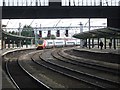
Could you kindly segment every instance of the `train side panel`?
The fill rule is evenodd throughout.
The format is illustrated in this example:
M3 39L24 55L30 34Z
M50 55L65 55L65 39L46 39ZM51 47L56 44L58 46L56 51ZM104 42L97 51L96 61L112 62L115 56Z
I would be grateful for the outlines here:
M68 40L65 42L66 46L75 46L76 44L76 40Z
M80 40L78 38L76 41L76 46L80 46Z
M65 41L63 40L54 40L54 46L57 47L61 47L65 46Z
M53 48L54 46L54 41L52 40L46 40L46 48Z
M56 47L62 47L67 46L65 47L70 46L74 46L78 45L76 46L80 45L80 40L78 39L74 39L70 40L71 39L67 40L38 40L38 44L37 49L51 48Z

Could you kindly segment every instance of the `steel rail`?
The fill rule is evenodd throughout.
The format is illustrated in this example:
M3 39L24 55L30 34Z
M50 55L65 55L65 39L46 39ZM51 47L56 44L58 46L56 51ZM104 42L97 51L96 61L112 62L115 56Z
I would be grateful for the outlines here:
M21 70L26 76L27 77L36 82L31 82L34 83L40 86L40 88L43 88L47 90L49 90L51 89L44 84L38 80L33 76L29 74L27 70L24 69L24 67L22 67L19 63L18 57L15 62L17 62L13 64L16 64L19 69L21 69ZM10 60L9 57L5 63L5 69L7 74L12 82L18 90L20 90L25 87L21 87L21 84L20 86L17 80L16 82L16 78L15 80L13 75L15 74L12 74L11 70L13 69L10 69L11 65L10 67L11 63L10 65ZM18 71L12 71L15 72L20 72ZM15 66L14 68L16 68ZM36 86L36 85L35 84L35 86Z
M116 75L120 75L120 72L118 70L111 68L98 64L91 63L83 61L77 60L76 59L64 56L61 52L58 52L58 56L59 55L64 58L70 61L71 62L73 62L86 67L87 64L87 68L89 65L89 68L94 68L95 70L97 65L97 68L99 68L99 70L105 71L116 74Z
M39 57L47 63L51 64L51 65L54 65L55 67L59 67L65 70L69 70L69 71L72 71L74 73L82 75L87 76L88 78L91 79L91 78L97 79L97 82L99 82L97 84L90 81L87 82L92 83L93 85L99 86L104 88L106 88L106 87L108 84L107 85L100 85L101 83L103 83L103 81L105 82L104 84L106 84L106 81L107 83L111 83L111 82L103 79L104 79L90 74L92 74L84 73L85 72L77 71L77 70L73 70L73 69L57 64L50 61L48 61L41 57ZM115 84L113 83L114 85L111 84L109 84L111 86L115 88L115 86L114 85L116 85L116 83ZM79 79L79 77L77 77ZM119 85L117 85L118 87ZM98 80L100 80L98 81ZM99 83L99 85L98 84ZM76 77L76 76L75 76ZM86 80L87 81L87 80ZM102 81L102 82L101 82Z
M9 71L8 65L9 61L6 61L5 68L6 66L6 71L9 77L15 86L18 90L21 90L18 84L16 83L11 74Z
M53 53L59 53L59 51L58 52L53 52L53 53L51 53L52 56L57 59L63 62L69 63L74 65L81 66L86 68L90 68L90 69L99 70L99 71L104 71L103 69L102 70L100 70L100 68L97 68L97 66L96 67L92 67L93 66L85 65L85 64L79 64L80 62L78 62L77 63L73 61L71 61L67 59L67 60L64 60L57 57L56 55L54 55ZM120 85L120 82L113 81L109 79L103 78L103 77L99 77L94 75L95 75L89 74L90 76L92 76L92 77L96 77L96 78L102 79L102 80L108 81L115 84L115 85L118 84L118 86ZM83 74L88 74L88 73L84 73L84 72L80 71L80 73L83 73ZM77 72L79 72L78 70ZM63 58L63 57L62 57ZM106 70L105 70L106 71Z
M89 84L98 88L106 89L105 88L105 87L100 85L97 83L92 83L89 81L79 78L69 74L70 73L65 73L61 71L56 70L56 68L50 67L47 65L42 64L36 61L31 57L32 61L36 63L37 63L37 64L49 69L62 74L66 76L70 77L79 81L81 81L85 83ZM41 60L45 62L48 63L50 62L46 62L43 58L40 57ZM62 68L61 66L60 68ZM43 59L44 60L42 60L42 59ZM65 69L65 68L64 67L64 69ZM72 72L73 72L73 71L72 70Z
M24 71L33 79L44 86L46 88L44 89L52 90L49 86L45 85L42 81L39 80L31 74L20 64L18 60L17 61L19 65L22 69Z

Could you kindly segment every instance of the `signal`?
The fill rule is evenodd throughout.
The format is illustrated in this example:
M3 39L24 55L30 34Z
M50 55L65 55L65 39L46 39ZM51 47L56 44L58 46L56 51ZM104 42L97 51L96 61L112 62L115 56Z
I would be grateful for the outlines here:
M68 30L66 30L66 34L65 32L66 37L68 37Z
M47 37L50 37L51 35L51 31L49 29L48 32Z
M39 37L42 37L42 31L39 31Z
M56 35L58 37L60 37L60 31L58 29Z

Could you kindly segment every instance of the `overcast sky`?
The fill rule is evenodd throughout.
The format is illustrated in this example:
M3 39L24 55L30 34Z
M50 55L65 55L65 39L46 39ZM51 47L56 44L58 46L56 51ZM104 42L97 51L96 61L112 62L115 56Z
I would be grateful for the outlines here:
M74 19L75 18L71 19L3 19L2 22L3 25L7 25L6 28L19 28L19 26L20 24L22 29L24 27L22 26L29 25L33 27L41 27L39 26L44 27L72 27L77 26L79 27L80 22L84 25L82 26L87 26L89 25L88 22L88 18L78 18ZM67 6L69 5L69 1L71 6L75 5L76 6L80 5L80 6L82 5L82 1L83 1L83 5L93 5L91 6L98 5L96 6L100 5L100 1L102 1L102 6L106 6L107 4L110 5L119 5L118 2L120 2L120 0L60 0L62 1L62 6L66 5ZM26 6L26 1L27 1L27 5L30 6L35 6L35 4L36 0L4 0L0 0L0 6L2 6L3 2L4 1L6 2L6 5L7 7L9 3L9 6L17 6L17 1L19 2L19 6ZM107 19L103 18L102 19L98 18L94 19L93 17L90 21L90 25L92 26L107 26ZM40 4L44 6L45 4L47 7L49 0L37 0L38 2L38 6L40 6ZM77 33L81 32L79 31L81 30L75 30L74 33L72 29L71 31L68 31L72 34L70 35ZM43 31L43 33L45 36L47 32L45 31ZM62 34L64 35L65 32L63 30ZM86 31L89 29L84 29L84 31ZM53 31L54 35L56 32ZM57 0L52 0L55 1ZM92 27L91 29L93 29ZM109 3L106 3L107 2Z
M2 24L7 25L6 28L19 28L19 25L20 23L22 28L24 25L29 25L33 27L41 27L39 26L44 27L55 27L56 25L56 27L60 26L64 27L65 26L69 27L70 26L79 26L80 22L84 25L88 26L88 18L78 18L74 19L4 19L2 20ZM102 19L99 18L97 19L92 18L90 21L91 22L91 26L102 26L106 23L107 25L107 19L104 18Z
M7 25L6 28L19 28L19 23L21 23L21 27L22 29L24 25L29 25L33 27L41 27L39 26L44 27L72 27L77 26L79 27L80 22L84 25L82 26L87 26L89 25L88 22L89 19L87 18L78 18L74 19L3 19L2 22L3 25ZM107 26L107 19L103 18L103 19L98 18L96 19L91 18L93 19L90 19L90 25L93 26ZM76 33L80 33L80 28L79 28L75 30L69 30L69 35L70 37ZM65 30L60 30L60 36L63 37L65 36ZM47 35L47 31L42 30L44 31L42 33L43 37L46 37ZM51 30L51 33L55 35L56 35L56 30ZM84 31L88 31L88 28L85 28ZM91 29L93 29L92 27Z

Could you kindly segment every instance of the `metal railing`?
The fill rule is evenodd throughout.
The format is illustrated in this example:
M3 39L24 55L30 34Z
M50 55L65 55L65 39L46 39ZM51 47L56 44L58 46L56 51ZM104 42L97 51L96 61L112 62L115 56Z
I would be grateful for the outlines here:
M57 2L61 3L61 6L120 6L120 0L0 0L0 6L49 6L49 2L52 2L57 3Z

